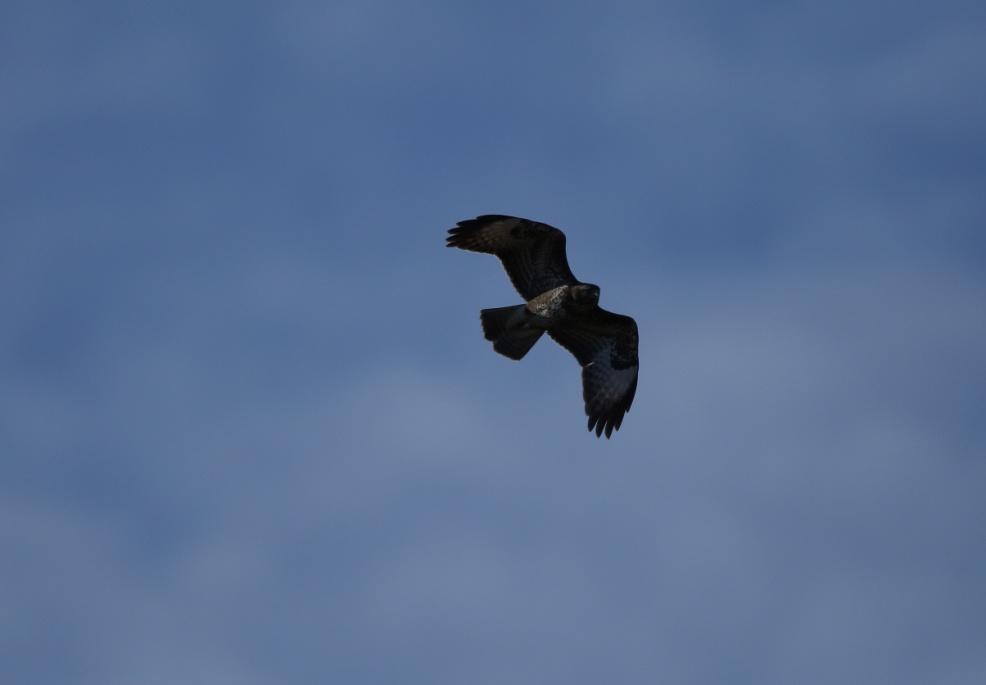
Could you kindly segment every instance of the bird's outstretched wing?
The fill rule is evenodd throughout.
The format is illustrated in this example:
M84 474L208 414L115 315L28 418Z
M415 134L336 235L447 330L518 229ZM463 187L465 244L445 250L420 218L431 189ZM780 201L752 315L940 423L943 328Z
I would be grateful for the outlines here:
M521 218L499 215L483 215L476 218L458 222L456 227L448 230L447 246L473 251L493 254L498 257L517 291L527 300L561 285L571 285L578 282L570 270L566 255L566 239L563 232L549 225Z
M598 308L584 315L567 319L565 323L549 330L549 335L573 354L582 366L583 393L589 429L600 436L604 431L608 439L614 430L618 430L633 401L637 385L639 365L638 356L638 331L634 319Z

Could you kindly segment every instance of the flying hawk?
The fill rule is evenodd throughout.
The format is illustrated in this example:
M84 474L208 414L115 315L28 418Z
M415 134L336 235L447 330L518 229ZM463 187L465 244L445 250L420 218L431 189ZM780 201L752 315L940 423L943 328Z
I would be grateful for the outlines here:
M473 219L461 221L448 231L447 246L466 250L493 254L498 257L517 291L526 300L526 304L481 310L481 322L486 339L492 341L494 350L514 360L521 359L545 332L574 355L582 367L583 393L589 429L599 437L604 431L607 438L619 427L634 398L638 374L638 330L633 318L606 311L598 306L599 286L578 281L571 272L566 255L566 238L562 231L546 224L505 215L483 215Z

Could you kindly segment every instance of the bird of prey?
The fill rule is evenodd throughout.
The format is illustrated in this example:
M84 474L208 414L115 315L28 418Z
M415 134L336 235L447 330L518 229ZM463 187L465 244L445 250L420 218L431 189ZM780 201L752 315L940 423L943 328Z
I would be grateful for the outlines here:
M609 312L598 306L600 290L597 285L579 282L571 272L566 255L566 238L561 230L540 222L505 215L484 215L461 222L448 231L447 246L495 255L501 262L515 288L525 300L525 304L481 310L481 322L486 339L492 341L494 350L514 360L522 359L544 332L573 354L582 368L583 394L589 430L608 438L619 428L634 399L638 375L638 332L634 318Z

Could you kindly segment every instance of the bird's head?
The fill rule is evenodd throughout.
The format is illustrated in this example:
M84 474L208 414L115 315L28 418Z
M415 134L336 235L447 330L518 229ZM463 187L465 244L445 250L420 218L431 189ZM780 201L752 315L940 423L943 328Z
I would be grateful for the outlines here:
M593 306L598 304L600 293L599 287L593 284L583 283L573 287L572 292L574 301L580 305L589 306Z

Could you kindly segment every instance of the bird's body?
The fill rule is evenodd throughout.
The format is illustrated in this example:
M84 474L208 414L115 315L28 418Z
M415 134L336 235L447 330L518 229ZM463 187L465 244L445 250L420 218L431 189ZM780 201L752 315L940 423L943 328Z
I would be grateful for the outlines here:
M528 301L526 305L526 310L537 319L544 319L543 326L546 331L554 323L564 317L566 304L571 300L571 286L563 285L547 291Z
M502 215L486 215L460 222L448 233L447 246L494 254L499 258L517 290L526 300L525 304L481 310L481 319L485 337L493 342L495 351L515 360L522 359L545 331L573 354L583 367L583 390L589 430L610 437L613 430L619 428L635 394L639 362L637 353L638 337L636 324L632 318L608 312L598 306L600 291L598 286L578 281L570 271L565 252L565 236L560 230L543 223Z

